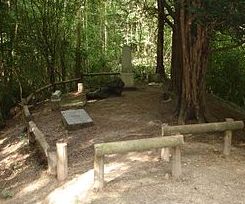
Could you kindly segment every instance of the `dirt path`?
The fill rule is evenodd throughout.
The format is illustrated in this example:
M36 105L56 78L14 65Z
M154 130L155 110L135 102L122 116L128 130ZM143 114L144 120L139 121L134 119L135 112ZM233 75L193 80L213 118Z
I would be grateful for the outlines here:
M233 147L231 158L222 158L222 135L218 134L186 137L186 143L183 148L183 175L181 179L175 180L170 177L170 164L159 160L159 152L151 151L140 153L131 153L123 155L113 155L106 157L105 178L107 184L103 192L94 192L92 188L93 180L93 143L130 139L160 136L160 126L161 122L173 123L172 114L174 110L174 102L166 103L160 103L160 89L156 87L148 87L132 91L124 92L122 97L116 98L111 98L87 104L85 109L94 120L94 126L75 131L66 131L61 122L61 116L59 112L52 112L48 103L33 110L34 120L46 135L50 143L54 146L57 141L65 140L68 144L69 170L69 177L65 182L59 183L53 178L48 176L40 165L35 160L35 155L28 146L25 138L20 133L23 126L20 122L14 121L2 133L0 137L0 168L1 172L0 179L0 189L9 194L13 194L12 198L0 200L0 203L100 203L173 203L245 203L245 151L244 147ZM222 111L222 117L230 117L231 110ZM245 134L241 132L235 135L234 140L237 144L236 135ZM217 110L219 106L213 105L212 109Z

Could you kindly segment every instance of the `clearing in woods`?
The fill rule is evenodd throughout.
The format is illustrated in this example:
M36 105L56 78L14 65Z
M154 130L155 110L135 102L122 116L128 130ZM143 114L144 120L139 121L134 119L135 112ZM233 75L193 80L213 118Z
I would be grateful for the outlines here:
M245 203L245 150L241 138L245 136L243 131L234 132L232 152L230 158L224 158L222 154L223 134L209 134L186 136L182 152L182 164L183 176L177 180L170 177L171 166L167 163L159 160L159 152L155 150L138 153L134 152L122 155L111 155L106 157L105 164L105 180L107 184L102 192L94 192L92 188L93 180L93 165L94 151L93 147L94 143L152 137L161 136L160 123L167 123L171 124L175 122L172 117L175 105L173 101L166 103L161 103L161 89L157 87L143 87L135 91L124 91L122 97L109 98L104 100L88 103L85 108L93 120L95 125L80 130L66 131L61 122L61 115L59 111L51 111L50 104L43 104L32 111L34 119L38 126L47 136L48 141L54 145L58 141L64 141L68 142L69 175L66 181L60 183L54 178L47 175L42 164L36 161L42 159L29 148L24 135L20 134L24 126L19 118L10 121L7 127L1 132L0 141L0 189L1 195L0 202L17 204L30 203L66 203L123 204L148 203L152 204L171 203ZM208 103L211 112L221 121L228 117L244 120L245 116L238 112L232 111L213 98L209 98Z

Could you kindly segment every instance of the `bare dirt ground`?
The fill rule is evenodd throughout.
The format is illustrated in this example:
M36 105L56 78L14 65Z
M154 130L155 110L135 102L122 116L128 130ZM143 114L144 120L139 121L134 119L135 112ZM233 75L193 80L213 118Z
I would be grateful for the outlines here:
M68 144L69 176L64 182L58 182L53 176L48 176L45 170L45 165L40 164L38 154L28 146L26 137L22 132L24 125L21 119L16 119L9 122L7 127L0 134L0 203L78 203L91 203L96 204L113 203L117 204L156 203L245 203L245 148L243 144L245 136L244 131L234 132L232 153L229 158L224 158L222 154L223 135L219 133L188 136L185 137L185 144L182 149L182 164L183 174L181 178L176 180L170 177L170 164L159 160L159 152L155 150L139 153L133 152L122 155L111 155L106 157L105 176L106 186L102 192L95 192L92 187L93 183L93 158L94 154L93 145L96 143L141 138L161 136L160 123L166 123L173 124L174 101L167 103L161 103L161 89L157 87L142 87L135 91L124 91L122 97L109 98L104 100L88 103L85 108L94 121L94 125L83 129L69 132L65 130L61 122L61 116L59 111L52 112L48 103L40 106L32 111L35 121L40 129L45 133L50 144L54 147L57 141L66 141ZM208 99L208 105L212 113L221 121L227 117L245 120L245 115L229 109L213 99Z

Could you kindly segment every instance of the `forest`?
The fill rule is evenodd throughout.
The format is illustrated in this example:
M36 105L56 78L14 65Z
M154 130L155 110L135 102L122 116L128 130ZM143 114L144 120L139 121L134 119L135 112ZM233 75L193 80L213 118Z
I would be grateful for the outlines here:
M143 203L157 204L162 203L243 203L245 199L245 148L244 128L245 116L245 0L68 0L0 0L0 203L52 203L91 203L95 204L122 203L128 204Z
M123 45L130 45L133 51L134 76L136 80L147 82L151 75L158 74L160 80L171 83L171 90L177 94L178 100L177 114L180 122L189 119L205 120L205 109L204 92L210 92L241 107L245 107L245 57L244 44L245 22L244 1L229 1L197 0L193 1L183 0L146 0L142 1L134 0L92 0L88 1L44 0L19 1L15 0L2 0L0 4L0 88L0 105L1 121L10 117L10 109L15 106L32 91L45 85L81 76L82 73L120 71L121 50Z

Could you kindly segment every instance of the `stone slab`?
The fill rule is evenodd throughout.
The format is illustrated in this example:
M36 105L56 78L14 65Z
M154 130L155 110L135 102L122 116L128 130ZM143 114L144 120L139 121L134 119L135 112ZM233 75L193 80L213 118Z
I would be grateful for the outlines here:
M68 130L72 130L81 128L89 126L93 124L93 121L86 111L83 109L69 109L71 110L61 111L62 116L62 120L65 126Z

